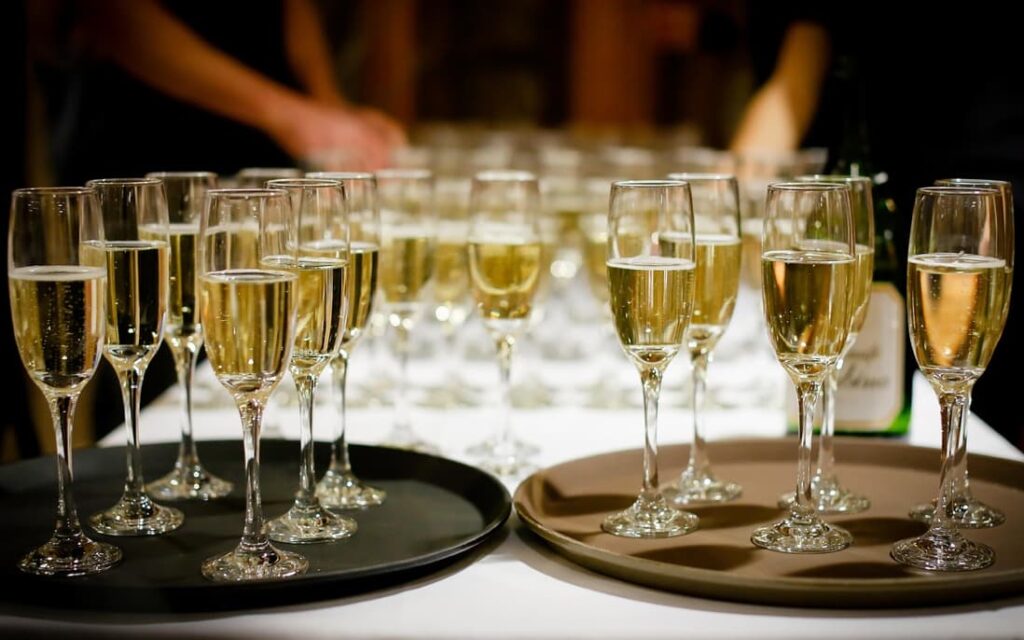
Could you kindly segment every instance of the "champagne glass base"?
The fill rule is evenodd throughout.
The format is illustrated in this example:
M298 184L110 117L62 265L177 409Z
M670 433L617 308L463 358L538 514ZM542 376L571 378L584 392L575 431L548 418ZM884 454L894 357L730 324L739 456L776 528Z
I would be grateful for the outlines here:
M163 477L146 485L147 493L158 500L171 501L189 500L208 501L224 497L230 494L233 488L232 483L219 478L207 471L201 464L185 465L179 462L172 471Z
M698 525L698 517L694 514L671 507L660 493L656 498L648 499L641 496L627 509L619 513L608 516L602 523L602 530L613 535L632 538L664 538L684 535L695 530Z
M359 480L352 472L341 472L329 469L317 485L316 494L322 505L329 509L361 509L381 505L385 500L387 495L385 491L366 484Z
M116 504L107 510L92 515L89 521L92 528L99 533L111 536L147 536L164 534L179 528L185 519L183 513L179 509L159 505L152 501L146 494L134 499L123 498Z
M231 552L208 559L203 562L201 570L204 577L215 582L239 582L262 581L291 578L304 574L308 568L308 562L306 558L297 553L279 550L269 544L250 550L241 545Z
M782 553L827 553L840 551L848 547L853 541L852 535L844 529L826 523L815 515L799 518L791 516L765 527L755 530L751 537L751 542L758 547Z
M427 389L425 398L421 404L428 407L444 409L464 407L476 407L481 405L480 393L471 387L469 383L459 378L452 378L448 382Z
M870 508L870 501L867 497L853 493L844 487L835 479L825 482L815 475L811 485L812 497L816 505L816 512L821 515L853 514L863 512ZM782 508L790 508L796 500L794 491L781 495L777 505Z
M538 447L517 439L513 439L506 443L493 440L484 441L467 449L467 453L477 467L489 472L500 478L515 478L524 476L536 470L536 466L530 460L540 452Z
M954 500L954 505L950 515L951 520L960 528L976 529L997 527L1005 522L1005 516L1003 512L980 501L968 494L967 496L957 496ZM909 514L912 519L921 522L930 523L935 509L935 500L931 502L919 505L913 508Z
M682 506L696 504L714 504L727 502L737 499L742 493L742 487L736 483L718 480L714 475L706 471L701 472L691 468L686 468L677 483L664 489L663 494L671 505Z
M969 541L955 531L930 531L919 537L900 541L895 544L890 552L891 557L899 563L925 570L938 571L966 571L986 568L994 562L994 551L986 545Z
M351 537L358 529L356 521L350 518L332 513L315 500L311 505L295 505L285 514L267 523L266 530L269 538L276 542L295 544L306 544L331 542Z
M35 575L69 577L97 574L112 568L122 560L122 549L110 544L94 541L80 531L70 536L54 535L48 542L25 555L18 563L18 568L23 572Z

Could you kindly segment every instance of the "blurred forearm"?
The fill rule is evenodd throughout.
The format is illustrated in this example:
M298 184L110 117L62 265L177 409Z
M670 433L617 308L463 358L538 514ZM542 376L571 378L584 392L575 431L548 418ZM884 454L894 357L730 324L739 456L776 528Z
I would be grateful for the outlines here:
M807 131L816 112L821 90L829 64L830 44L827 31L820 25L807 22L796 22L788 28L771 78L755 93L741 120L731 145L732 150L769 150L782 151L796 149Z
M329 49L324 33L320 25L320 17L311 0L287 0L285 11L285 36L288 60L293 72L314 99L336 106L345 106L347 102L338 87L335 77Z

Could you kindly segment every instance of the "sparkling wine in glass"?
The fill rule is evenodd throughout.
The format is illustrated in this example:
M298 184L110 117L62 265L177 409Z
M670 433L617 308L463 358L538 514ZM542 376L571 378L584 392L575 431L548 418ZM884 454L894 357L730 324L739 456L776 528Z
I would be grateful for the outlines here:
M691 194L687 182L666 180L618 181L612 185L608 225L608 250L607 271L613 320L622 349L639 371L644 397L645 434L641 491L634 503L624 511L608 516L602 523L603 530L614 535L638 538L656 538L683 535L697 528L698 516L671 506L659 489L657 450L658 403L664 372L684 344L693 311L696 252Z
M166 234L169 246L168 267L168 305L163 337L173 357L182 399L181 440L177 459L173 469L163 477L148 484L147 491L159 500L209 500L224 497L232 491L232 484L210 473L200 461L193 433L192 394L196 362L203 343L203 335L197 296L196 249L201 212L207 191L217 187L217 175L209 172L161 172L146 175L163 181L168 204L169 227Z
M399 364L399 380L394 393L395 419L392 431L384 440L391 446L436 454L437 447L417 437L411 426L408 371L411 352L411 336L426 307L434 270L434 253L436 249L436 218L433 175L429 171L413 169L388 169L376 173L381 220L381 247L379 261L379 283L390 325L394 332L394 348Z
M1005 326L1012 275L1008 267L1012 265L1014 237L1006 219L999 190L957 186L924 187L917 191L911 229L907 277L909 332L918 366L938 395L944 440L938 496L928 532L918 537L897 542L890 553L900 563L927 570L954 571L981 569L994 563L993 549L962 537L951 513L956 496L957 456L965 415L969 410L971 390L988 364Z
M850 329L856 278L855 233L850 204L850 187L844 184L790 182L770 184L768 188L762 243L762 288L764 312L770 339L776 357L796 387L799 407L799 435L796 497L784 519L755 530L750 540L759 547L786 553L821 553L843 550L853 541L850 533L839 527L825 523L819 516L811 485L811 446L814 412L824 384L842 353Z
M83 244L103 238L102 222L94 189L79 187L19 189L12 193L8 241L8 280L15 340L26 372L44 395L51 413L56 441L57 483L58 492L56 526L49 540L20 559L18 569L30 574L67 577L94 574L110 569L123 559L119 547L90 539L81 528L72 488L72 432L75 407L82 390L94 374L101 355L106 329L106 269L91 264L82 253Z
M146 369L162 342L168 299L168 274L169 232L167 203L162 180L155 178L95 179L87 184L96 190L103 222L103 239L83 242L82 252L90 265L106 268L106 313L107 327L104 356L113 367L121 385L128 442L127 476L122 497L114 506L91 516L90 523L95 530L106 535L133 536L163 534L181 527L184 517L179 509L158 505L147 493L143 478L139 419L141 390Z
M741 261L741 245L738 185L735 176L724 174L692 173L669 174L670 179L681 180L689 183L694 210L696 270L694 280L694 302L691 320L685 337L692 368L693 437L687 466L675 484L665 494L677 505L728 502L738 497L743 490L737 483L720 479L713 473L707 449L704 419L707 373L714 349L730 322L739 288ZM674 254L673 243L676 238L671 232L659 236L664 254ZM682 238L687 244L693 240L685 233Z
M300 416L300 453L299 486L293 505L285 514L267 523L268 534L273 541L293 544L328 542L349 537L358 529L353 519L331 513L320 501L316 493L313 430L315 391L321 375L340 350L348 313L347 283L350 263L349 229L344 188L340 182L321 178L295 178L268 181L267 188L286 190L291 201L289 224L296 228L297 244L295 255L273 256L263 258L264 265L290 272L296 276L296 329L289 367L297 392Z
M297 261L298 236L287 191L266 189L227 189L209 191L201 220L198 259L201 315L206 337L206 350L215 375L236 402L242 425L246 494L243 536L235 550L205 560L201 567L204 577L216 582L264 581L302 575L308 568L308 560L296 553L272 547L264 523L260 491L259 440L267 400L281 381L292 357L299 293L296 271L278 265Z
M954 484L955 496L950 505L949 517L953 519L959 528L985 528L997 526L1005 522L1005 514L997 508L987 504L973 495L970 486L967 465L967 418L970 412L964 412L960 439L954 457L956 461ZM935 181L937 186L957 186L971 188L994 189L999 190L1001 212L999 216L1003 221L1004 233L1014 237L1013 204L1012 185L1008 182L999 180L954 178ZM913 507L910 513L911 518L928 523L934 513L935 501ZM1006 262L1007 274L1012 278L1013 262L1012 252ZM1009 305L1009 295L1004 302Z
M515 477L530 467L526 448L518 445L511 432L512 387L511 382L511 363L517 340L527 328L541 276L542 252L541 242L539 190L537 179L532 173L521 171L492 170L480 172L474 177L470 202L469 263L471 289L484 325L497 347L500 381L501 411L496 432L489 441L471 448L470 453L480 466L500 476Z
M336 425L329 468L317 486L316 491L321 503L329 508L353 509L381 505L387 496L384 490L367 484L358 478L352 468L346 437L346 383L350 357L355 345L367 330L377 289L380 236L380 221L377 206L376 181L372 173L319 172L307 174L307 177L337 180L344 188L348 205L348 216L350 232L349 264L346 285L347 312L341 347L331 364L332 377L339 416Z
M821 409L822 421L819 438L817 468L812 479L812 491L819 513L827 515L862 512L870 507L870 499L843 486L836 473L834 447L836 400L840 375L847 355L855 343L866 318L873 280L874 258L874 215L872 195L872 183L870 178L835 175L811 175L794 178L799 182L811 182L845 184L850 187L851 204L856 236L856 252L855 281L853 287L853 310L850 329L843 349L823 388ZM787 508L796 497L793 492L780 497L780 506Z

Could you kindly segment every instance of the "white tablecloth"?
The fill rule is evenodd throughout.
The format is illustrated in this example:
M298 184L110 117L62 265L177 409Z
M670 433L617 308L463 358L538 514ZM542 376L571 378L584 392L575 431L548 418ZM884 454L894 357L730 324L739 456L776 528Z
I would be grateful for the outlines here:
M112 636L274 638L395 637L500 638L756 637L760 638L1009 637L1024 633L1024 597L994 602L931 609L852 611L784 608L715 601L664 592L615 580L577 566L558 556L532 536L513 516L499 538L482 551L425 578L380 591L284 608L189 615L135 615L21 610L1 612L0 635L30 633ZM592 383L606 368L547 362L543 368L528 364L539 359L527 353L519 363L519 373L540 373L560 389L553 407L517 410L513 423L520 436L543 447L538 462L542 466L599 452L639 446L643 437L640 406L612 410L585 408L586 396L577 389ZM744 436L779 436L786 430L777 392L785 382L771 360L755 365L722 363L712 370L712 385L754 376L772 392L771 408L717 408L710 412L708 430L713 439ZM413 412L416 430L454 457L487 434L495 420L493 408L441 410L418 407ZM690 420L678 387L685 376L685 364L670 372L661 419L662 442L689 440ZM938 412L933 393L921 379L915 389L912 426L907 442L933 447L938 445ZM177 439L177 408L173 391L143 412L143 443ZM388 407L354 407L350 409L350 440L376 444L391 427ZM196 411L196 432L200 439L238 438L238 415L227 405ZM970 451L1017 459L1024 456L980 420L971 417ZM368 363L371 351L357 351L350 382L354 404L365 404L364 384L376 378ZM269 431L296 438L296 407L284 406L268 411ZM479 360L463 368L465 377L493 387L495 364ZM435 359L414 360L414 379L438 379ZM329 439L330 405L320 405L317 439ZM123 444L124 431L114 432L103 444ZM622 360L617 366L626 379L636 377ZM212 378L206 369L201 374L206 386ZM224 394L214 386L204 393ZM147 469L150 476L164 470Z

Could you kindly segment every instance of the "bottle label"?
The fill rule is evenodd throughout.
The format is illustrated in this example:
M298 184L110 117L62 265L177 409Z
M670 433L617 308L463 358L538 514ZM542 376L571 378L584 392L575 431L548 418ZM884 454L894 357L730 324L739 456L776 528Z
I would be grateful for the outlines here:
M889 432L901 413L904 403L903 390L905 359L906 313L904 300L891 282L873 283L867 316L857 340L846 357L840 375L836 406L836 432Z
M836 433L905 433L907 420L904 414L904 383L906 320L905 301L891 282L873 283L867 315L861 331L853 347L846 356L840 375L836 404ZM797 422L797 410L796 395L791 385L787 385L786 402L788 423L791 431L795 430ZM815 418L816 429L820 422L820 412Z

